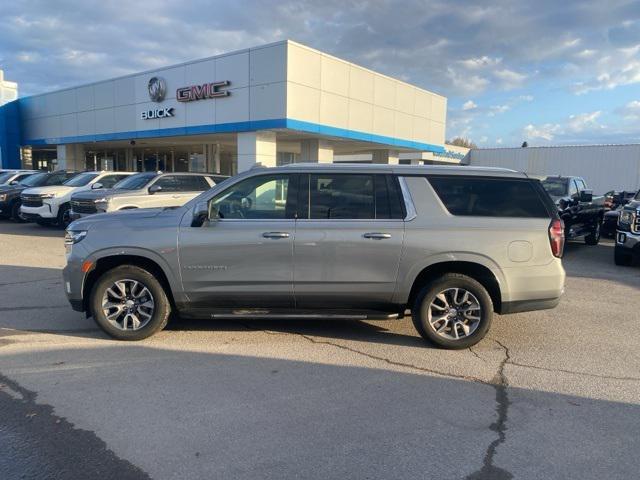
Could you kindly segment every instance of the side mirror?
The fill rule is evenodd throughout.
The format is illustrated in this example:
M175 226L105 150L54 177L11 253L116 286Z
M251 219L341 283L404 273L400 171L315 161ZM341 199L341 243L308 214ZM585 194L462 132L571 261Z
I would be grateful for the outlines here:
M591 190L581 190L579 193L579 202L583 203L587 203L592 202L593 196L593 194Z
M201 227L209 218L209 206L208 202L198 202L195 206L193 210L191 226L194 227Z
M162 187L159 185L155 184L151 186L148 189L149 194L154 194L158 192L162 191Z
M102 183L98 182L97 182L93 184L92 183L91 189L100 189L104 188Z

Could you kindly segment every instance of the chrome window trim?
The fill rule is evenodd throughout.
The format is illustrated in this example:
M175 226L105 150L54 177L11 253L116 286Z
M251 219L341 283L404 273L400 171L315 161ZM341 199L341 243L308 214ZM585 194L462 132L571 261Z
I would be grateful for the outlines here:
M411 221L417 217L417 213L408 185L407 185L405 177L399 175L398 178L399 182L404 203L405 203L406 215L403 221Z

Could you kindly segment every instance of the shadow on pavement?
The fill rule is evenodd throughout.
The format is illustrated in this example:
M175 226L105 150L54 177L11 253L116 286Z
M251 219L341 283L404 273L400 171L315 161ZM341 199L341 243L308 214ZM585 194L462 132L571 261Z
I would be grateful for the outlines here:
M417 478L459 479L560 478L598 479L607 478L635 478L639 465L637 452L640 447L640 406L388 370L260 357L189 352L141 345L119 344L112 347L57 349L19 354L0 347L3 374L8 377L0 393L0 451L16 454L0 456L1 472L33 471L34 463L52 478L85 478L94 463L105 468L104 458L113 459L113 474L123 471L159 478L264 478L268 479ZM34 456L15 452L15 445Z

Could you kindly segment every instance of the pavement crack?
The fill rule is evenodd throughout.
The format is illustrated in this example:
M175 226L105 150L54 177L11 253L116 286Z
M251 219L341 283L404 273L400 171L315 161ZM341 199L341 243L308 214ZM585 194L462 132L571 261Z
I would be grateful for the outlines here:
M482 468L466 477L467 480L508 480L514 478L510 472L494 465L494 460L497 449L506 441L508 414L509 407L511 403L508 396L508 380L504 372L506 364L510 361L511 357L508 347L497 340L493 339L504 351L504 357L501 362L494 378L491 383L495 390L496 406L496 411L497 417L495 422L491 424L490 429L498 434L497 438L491 442L487 448L483 461Z
M486 362L486 360L481 357L472 347L469 347L468 350L477 358L483 362L487 363Z
M488 384L487 382L477 377L444 372L415 365L410 363L400 362L384 357L375 355L350 347L329 341L325 340L319 340L308 335L296 331L284 332L280 332L254 327L248 324L240 322L234 320L235 323L251 331L258 331L272 335L293 335L298 336L314 344L331 346L340 349L371 359L384 362L390 365L407 368L425 373L429 373L444 377L456 378L479 383Z

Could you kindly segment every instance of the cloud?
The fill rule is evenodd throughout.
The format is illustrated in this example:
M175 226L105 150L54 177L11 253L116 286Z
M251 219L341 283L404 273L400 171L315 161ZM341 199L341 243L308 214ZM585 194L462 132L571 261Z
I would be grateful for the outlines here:
M584 81L576 82L573 86L574 94L581 95L594 91L606 89L611 90L621 86L640 83L640 44L630 47L617 49L612 54L603 56L596 62L596 71L593 78L585 83Z
M608 128L597 121L602 113L600 110L592 112L570 115L563 124L557 123L547 123L539 125L528 124L523 129L522 133L525 138L532 140L543 140L549 142L557 140L559 136L561 141L567 141L580 138L580 134L602 130Z
M522 85L528 77L526 74L519 73L508 69L503 69L494 72L494 76L498 79L500 84L502 88L509 89L514 89L522 86Z
M631 122L635 122L640 121L640 100L632 100L622 107L617 108L614 112L621 116L622 116L624 120Z
M472 101L473 100L468 100L463 104L462 109L466 111L475 109L477 108L477 104Z

